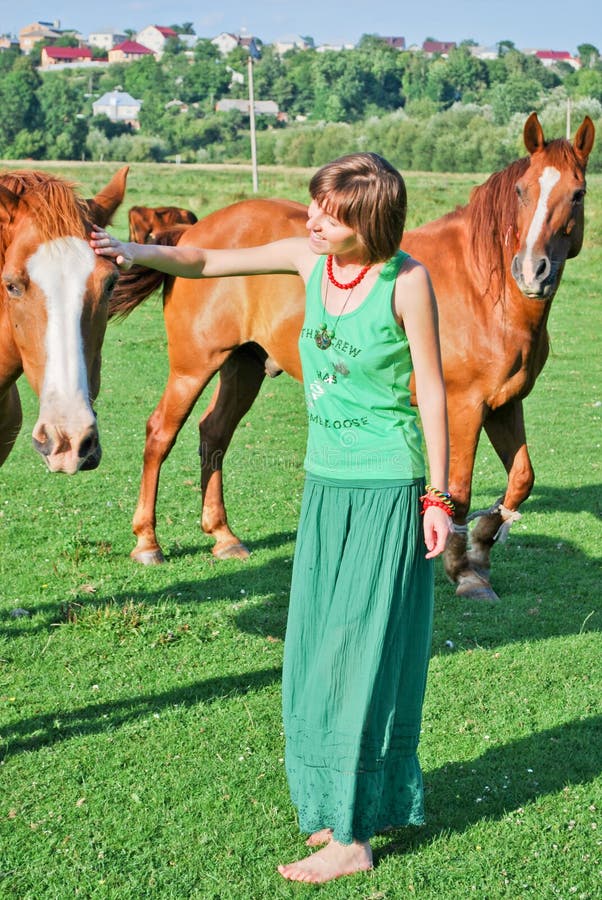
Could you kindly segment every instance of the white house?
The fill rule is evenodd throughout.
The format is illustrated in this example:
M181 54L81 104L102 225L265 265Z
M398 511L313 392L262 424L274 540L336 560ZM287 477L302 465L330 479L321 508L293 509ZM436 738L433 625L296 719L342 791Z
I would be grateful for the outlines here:
M216 112L227 112L236 110L246 115L249 115L249 101L245 99L220 99L216 105ZM257 99L254 103L255 112L258 114L278 116L279 110L276 102L269 100L263 101Z
M227 55L239 45L239 38L234 34L226 32L222 32L210 41L215 45L223 56Z
M277 39L273 43L274 50L281 56L288 51L296 49L303 50L311 49L313 47L313 43L298 35L287 35Z
M339 51L344 50L354 50L354 45L350 43L342 43L340 44L321 44L316 47L317 52Z
M116 45L125 41L127 37L125 34L118 33L114 30L109 30L105 31L90 33L88 37L88 45L94 46L107 51L113 49Z
M171 28L165 26L149 25L136 34L136 41L151 50L159 57L165 49L165 45L168 39L178 37L177 32Z
M138 116L142 105L142 101L136 99L126 92L114 90L103 95L92 104L94 115L104 115L114 122L120 122L137 126L138 124Z

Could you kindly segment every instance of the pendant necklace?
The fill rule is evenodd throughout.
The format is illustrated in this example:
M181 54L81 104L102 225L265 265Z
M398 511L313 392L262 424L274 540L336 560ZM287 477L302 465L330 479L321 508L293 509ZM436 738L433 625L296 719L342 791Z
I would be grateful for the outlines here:
M347 306L354 289L363 279L371 267L371 263L363 267L355 278L348 283L341 283L334 277L333 270L333 256L329 255L326 262L327 278L326 288L323 303L324 313L326 317L326 305L329 282L341 290L348 290L349 292L345 300L342 308L336 319L332 329L328 329L325 321L320 324L315 334L315 343L320 350L325 350L330 347L335 337L336 329L337 325Z

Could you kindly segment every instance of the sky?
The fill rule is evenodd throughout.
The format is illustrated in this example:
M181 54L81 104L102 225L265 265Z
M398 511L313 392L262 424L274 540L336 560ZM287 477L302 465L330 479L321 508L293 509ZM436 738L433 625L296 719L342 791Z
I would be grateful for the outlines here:
M269 43L286 36L297 34L313 37L316 43L356 43L363 33L406 37L406 45L419 44L427 38L455 41L470 39L489 47L501 40L511 40L518 49L539 48L575 52L580 43L590 43L602 49L602 16L600 0L582 0L574 5L564 0L434 0L403 2L394 0L319 0L217 0L213 3L200 0L103 0L99 3L86 3L81 0L0 0L0 32L17 34L20 28L37 20L50 21L59 20L63 28L72 27L87 35L90 31L140 29L149 24L167 25L192 21L197 36L211 38L224 31L238 33L243 29Z

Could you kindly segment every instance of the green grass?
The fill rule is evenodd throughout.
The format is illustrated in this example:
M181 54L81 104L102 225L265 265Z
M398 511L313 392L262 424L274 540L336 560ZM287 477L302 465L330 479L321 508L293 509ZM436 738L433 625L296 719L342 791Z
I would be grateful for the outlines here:
M495 607L458 600L437 566L435 630L420 752L425 775L428 825L377 837L375 871L318 888L284 883L275 865L304 853L285 781L280 716L280 672L292 554L301 488L305 425L301 388L285 376L267 383L236 434L226 462L226 495L230 522L253 550L248 563L212 561L209 540L199 529L200 504L196 422L203 397L163 469L157 514L166 566L143 569L129 560L146 419L160 397L167 369L160 305L154 299L108 330L98 411L104 454L99 470L69 478L48 475L29 443L37 405L23 381L25 426L0 476L0 897L36 900L71 897L248 900L313 896L375 900L406 898L597 898L602 874L602 763L600 675L600 462L602 382L599 350L602 178L592 177L589 182L587 238L580 258L569 262L550 317L553 352L526 406L527 431L538 482L506 544L494 548L493 582L503 601ZM116 230L124 232L128 205L174 203L203 212L250 194L250 175L188 167L132 166L127 203L116 219ZM411 175L407 176L414 225L465 200L478 176ZM504 473L484 439L475 465L474 507L488 505L501 493ZM261 172L261 192L304 199L307 172ZM81 181L88 195L100 188L117 166L57 166L60 172Z

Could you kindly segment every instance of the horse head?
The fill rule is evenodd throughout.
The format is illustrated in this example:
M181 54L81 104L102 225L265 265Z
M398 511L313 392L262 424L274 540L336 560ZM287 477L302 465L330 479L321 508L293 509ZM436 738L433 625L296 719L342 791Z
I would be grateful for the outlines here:
M536 114L532 113L526 121L523 134L525 145L530 155L515 185L517 209L514 229L517 246L511 265L511 272L518 287L525 296L537 299L548 300L554 296L567 258L576 256L581 249L584 225L585 169L593 145L595 130L592 120L586 116L580 126L572 143L562 138L546 143L541 125Z
M88 202L78 197L70 184L39 172L11 172L0 177L0 342L6 357L0 369L0 387L12 384L23 371L39 399L39 414L33 430L33 444L51 471L72 474L81 469L93 469L100 463L101 451L97 423L92 406L100 387L101 350L107 322L109 297L119 274L114 263L93 253L87 239L93 222L105 227L123 199L128 168L122 168L99 194Z

